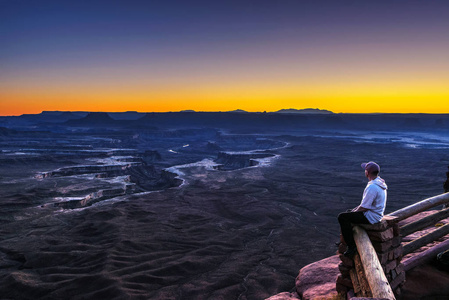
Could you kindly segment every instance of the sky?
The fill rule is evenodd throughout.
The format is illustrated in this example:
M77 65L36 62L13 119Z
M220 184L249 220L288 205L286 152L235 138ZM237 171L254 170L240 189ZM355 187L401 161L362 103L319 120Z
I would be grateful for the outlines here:
M204 111L226 111L240 109L251 111L275 111L288 108L317 108L346 113L449 113L449 1L399 1L299 1L132 1L93 1L0 0L0 115L18 115L52 110L69 111L126 111L155 112L189 110Z

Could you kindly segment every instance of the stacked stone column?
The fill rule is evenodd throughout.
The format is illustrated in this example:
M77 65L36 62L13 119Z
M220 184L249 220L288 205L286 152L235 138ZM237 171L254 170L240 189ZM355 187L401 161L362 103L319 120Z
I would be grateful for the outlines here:
M401 288L405 281L405 272L401 263L402 253L401 239L398 226L393 217L385 216L380 223L369 225L357 225L365 229L376 252L386 277L389 282L391 287L397 298L400 298ZM337 279L336 287L337 291L340 295L345 295L349 300L351 296L366 297L372 297L369 287L365 281L356 278L357 274L363 272L358 254L352 259L345 257L343 254L346 248L342 237L341 240L342 242L339 247L338 252L341 262L339 265L340 274Z

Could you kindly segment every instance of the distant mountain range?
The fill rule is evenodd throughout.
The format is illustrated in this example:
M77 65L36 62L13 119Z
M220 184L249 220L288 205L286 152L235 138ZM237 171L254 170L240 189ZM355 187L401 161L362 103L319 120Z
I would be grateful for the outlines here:
M297 109L289 108L291 109L282 109L278 111L275 112L278 113L287 113L306 114L334 114L332 111L315 108Z
M152 131L170 128L220 128L250 132L255 130L267 132L271 130L318 130L329 129L334 130L338 129L355 130L359 129L368 130L449 130L449 114L356 114L334 113L327 110L309 108L307 109L283 109L276 112L247 112L243 110L239 110L224 112L197 112L193 111L173 112L163 112L141 113L132 111L126 112L52 112L48 111L33 115L29 114L20 116L0 117L0 127L11 129L56 130L60 131L69 130L89 130L89 128L105 128L117 130L143 130ZM3 130L0 135L14 134L14 132Z
M270 113L282 113L303 114L333 114L333 112L328 110L320 109L316 108L296 109L290 108L288 109L283 109ZM250 112L240 109L235 109L237 110L227 111L225 112L232 113L248 113ZM182 110L181 113L186 112L197 112L194 110Z

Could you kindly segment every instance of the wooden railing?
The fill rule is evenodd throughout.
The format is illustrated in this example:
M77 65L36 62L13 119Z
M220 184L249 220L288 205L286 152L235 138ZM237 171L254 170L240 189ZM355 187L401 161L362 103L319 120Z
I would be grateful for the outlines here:
M383 268L379 260L376 252L366 231L358 226L354 226L353 230L354 234L354 238L356 243L360 260L364 270L364 275L371 291L372 297L376 298L395 299L394 294L384 272Z
M395 216L399 222L400 221L424 211L437 206L449 203L449 193L446 193L426 199L389 214L389 216ZM449 217L449 208L444 209L422 218L418 220L400 227L401 238L421 230L429 226L435 225L439 221ZM403 246L403 256L413 252L418 249L449 234L449 223L433 231L418 238L408 243ZM449 240L446 240L413 257L408 259L403 262L404 270L407 271L432 259L438 253L449 249Z
M429 198L428 198L414 204L410 205L406 207L389 214L388 216L396 217L398 221L402 220L421 212L439 205L443 205L444 204L449 203L449 193L446 193Z
M438 253L449 249L449 240L440 243L402 262L402 257L444 236L449 234L449 223L402 246L402 238L413 233L435 224L439 221L449 217L449 207L406 225L399 227L398 222L436 206L449 203L449 192L437 196L426 199L396 211L385 216L380 223L369 225L359 225L353 227L354 238L356 243L358 252L352 260L343 256L344 244L340 246L339 251L342 262L339 266L341 274L337 279L337 290L342 298L350 298L351 296L379 298L384 299L396 299L395 294L400 295L401 287L405 281L405 272L432 259Z

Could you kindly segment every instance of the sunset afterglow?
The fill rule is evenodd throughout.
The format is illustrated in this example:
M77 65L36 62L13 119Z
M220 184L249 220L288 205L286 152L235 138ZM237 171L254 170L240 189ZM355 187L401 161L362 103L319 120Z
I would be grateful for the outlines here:
M347 113L389 112L410 113L449 113L449 4L444 1L412 1L401 4L387 1L356 2L351 5L333 1L312 2L294 1L283 4L269 1L254 2L247 4L228 2L221 4L210 2L151 4L144 2L127 3L91 2L82 4L62 1L3 1L0 5L0 30L4 47L0 47L0 115L17 115L51 110L70 111L177 111L191 109L198 111L225 111L239 109L250 111L274 111L286 108L318 108Z

